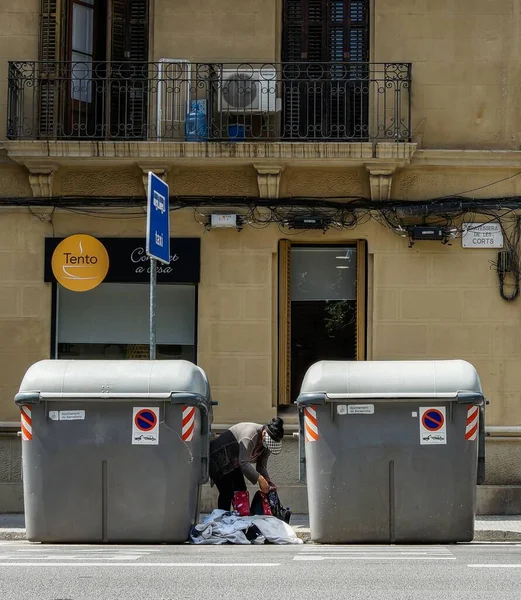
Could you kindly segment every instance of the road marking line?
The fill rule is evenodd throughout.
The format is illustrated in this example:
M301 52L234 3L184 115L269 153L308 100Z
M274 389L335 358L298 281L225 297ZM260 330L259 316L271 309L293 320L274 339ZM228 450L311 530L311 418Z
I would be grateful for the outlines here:
M78 552L121 552L124 554L131 554L136 553L143 554L146 552L162 552L159 548L147 550L144 548L128 548L125 546L116 547L112 546L108 546L103 548L83 548ZM40 546L37 548L24 548L20 550L16 552L47 552L56 550L54 546ZM76 546L63 546L69 550L77 550Z
M468 567L473 568L521 568L521 564L469 564Z
M331 554L397 554L422 554L426 555L441 554L451 554L450 551L442 550L431 551L419 550L399 550L393 551L392 549L372 550L354 551L356 550L331 550L327 551L318 548L311 551L302 552L302 554L314 554L318 553Z
M368 553L364 554L360 553L326 554L317 553L315 554L305 553L307 554L299 555L303 558L309 557L322 556L326 559L359 558L380 558L378 557L387 558L401 558L405 559L410 558L427 558L431 557L435 558L444 557L451 557L454 555L445 553L433 554L419 553L415 554L411 553L398 554L386 553Z
M469 548L478 548L484 546L492 548L511 547L520 547L521 543L515 542L501 541L497 542L489 541L491 542L485 541L477 541L467 544L458 544L458 546Z
M298 561L310 561L333 560L391 560L429 560L433 561L440 560L456 560L456 557L450 556L374 556L354 556L356 555L348 556L318 556L309 555L305 556L295 556L293 560Z
M5 567L11 566L12 567L64 567L131 567L193 567L197 568L210 567L241 567L278 567L281 563L260 563L256 562L252 563L203 563L199 562L195 563L116 563L66 563L68 562L59 563L49 562L51 563L19 562L12 562L6 563L0 562L0 566Z
M101 560L99 559L108 560L117 560L128 561L137 560L142 556L138 555L131 555L109 556L104 557L100 556L86 556L86 557L71 555L73 556L65 555L46 555L41 557L31 556L29 560ZM16 561L29 559L29 557L13 556L4 556L0 555L0 560L11 560Z
M305 547L300 551L310 553L319 551L322 552L437 552L451 552L445 547L415 547L401 546L393 547L385 546L381 547L361 546L330 546L310 545L309 547Z

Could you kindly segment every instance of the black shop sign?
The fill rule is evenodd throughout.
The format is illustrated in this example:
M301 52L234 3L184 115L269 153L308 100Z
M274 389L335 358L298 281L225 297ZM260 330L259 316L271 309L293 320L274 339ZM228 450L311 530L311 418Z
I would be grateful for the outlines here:
M146 253L146 238L97 238L105 247L109 256L109 270L104 282L113 283L148 283L150 279L150 261ZM157 263L157 283L200 283L200 238L170 238L170 245L171 263L167 265ZM58 245L64 238L45 238L45 259L44 282L55 282L51 264L53 252Z

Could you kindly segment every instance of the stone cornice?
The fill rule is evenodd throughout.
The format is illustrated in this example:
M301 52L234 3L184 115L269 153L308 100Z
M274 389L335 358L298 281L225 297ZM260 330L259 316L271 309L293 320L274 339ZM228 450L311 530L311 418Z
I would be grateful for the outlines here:
M41 167L50 163L56 166L109 166L152 163L170 167L173 163L257 165L276 161L280 166L336 166L359 167L380 162L394 164L398 169L407 166L417 168L428 167L479 168L519 168L521 164L521 151L507 150L419 149L413 143L375 142L302 142L242 143L154 142L138 141L132 142L82 141L2 140L4 160L13 160L28 167L37 162Z
M503 150L473 150L451 149L422 149L415 152L410 164L413 167L447 167L460 168L464 167L469 168L521 168L521 151Z
M274 143L229 143L151 142L38 141L5 141L5 147L10 158L22 164L30 160L51 160L62 166L79 163L84 164L87 158L90 164L124 163L148 160L162 163L169 162L201 161L217 163L221 161L248 164L265 160L283 160L285 164L294 163L316 164L323 165L324 160L345 164L362 165L368 160L376 158L375 144L369 143L320 143L316 142Z

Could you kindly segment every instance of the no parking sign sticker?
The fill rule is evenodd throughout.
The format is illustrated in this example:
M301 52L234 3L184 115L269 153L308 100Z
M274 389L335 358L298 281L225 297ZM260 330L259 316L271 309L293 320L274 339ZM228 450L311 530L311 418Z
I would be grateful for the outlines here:
M445 407L431 407L429 408L420 408L420 416L419 420L420 426L420 445L426 445L447 444L446 419L446 411Z
M159 445L159 407L145 408L135 407L133 410L132 433L132 445Z

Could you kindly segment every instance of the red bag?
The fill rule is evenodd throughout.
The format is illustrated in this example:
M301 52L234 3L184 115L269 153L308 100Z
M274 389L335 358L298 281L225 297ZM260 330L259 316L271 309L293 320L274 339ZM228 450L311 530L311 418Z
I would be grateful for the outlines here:
M248 491L236 491L233 496L232 505L234 510L239 513L239 516L250 516L249 493Z
M260 491L257 491L254 496L250 510L252 515L256 515L273 516L267 494Z

